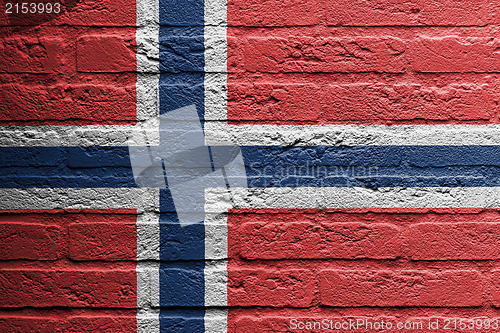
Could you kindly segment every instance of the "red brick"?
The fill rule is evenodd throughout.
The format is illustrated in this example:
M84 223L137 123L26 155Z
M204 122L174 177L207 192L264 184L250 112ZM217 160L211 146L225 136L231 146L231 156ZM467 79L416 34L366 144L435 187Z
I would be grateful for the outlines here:
M493 289L492 292L493 305L496 307L500 307L500 270L494 270L492 271L491 280Z
M344 271L338 270L324 270L320 272L320 300L322 305L342 307L375 306L391 307L400 306L445 307L471 307L483 305L483 293L485 286L485 281L477 271L444 271L440 272L424 271L377 271L355 270Z
M69 225L69 233L70 237L69 248L70 257L74 260L135 260L137 249L137 235L135 223L120 224L118 223L78 223Z
M53 3L57 2L61 3L61 13L42 13L30 14L32 13L23 14L19 13L5 14L5 8L3 5L0 17L0 26L33 26L46 25L93 26L136 26L136 2L133 0L102 0L98 1L88 0L72 0L60 1L42 0L35 3Z
M236 84L228 84L228 120L237 122L246 121L283 121L287 122L296 121L318 121L321 115L321 107L322 99L320 95L320 88L312 84L274 84L270 83L258 84Z
M246 259L348 259L363 258L392 259L397 257L400 253L401 240L398 229L394 225L385 224L343 223L284 222L280 223L257 222L244 224L241 229L242 234L238 237L241 243L241 255Z
M258 27L263 26L301 26L314 25L320 23L320 16L321 6L319 2L304 0L245 0L234 0L228 2L227 19L229 26L254 26Z
M396 318L385 316L368 317L362 316L350 316L342 317L327 315L319 316L315 314L308 316L285 310L280 312L281 317L275 316L264 316L260 315L250 316L244 316L232 315L230 309L228 317L228 322L229 332L240 333L248 332L271 333L291 333L295 332L308 333L314 333L323 331L340 332L361 332L365 333L380 332L389 332L389 331L378 329L370 329L368 322L374 323L376 321L380 323L383 321L385 323L390 322L394 324L398 321ZM283 316L284 312L287 316Z
M441 73L453 72L460 73L466 72L493 73L500 72L500 61L499 50L500 44L497 39L476 37L472 38L465 38L454 36L447 36L449 37L419 38L410 44L411 51L410 55L413 68L418 72Z
M494 260L500 258L500 249L498 245L500 242L500 224L496 223L421 223L409 227L408 234L408 245L409 257L414 260L485 260L489 259Z
M81 307L130 308L136 308L136 273L134 268L129 270L60 270L56 271L38 270L0 270L0 307L10 308L21 307Z
M493 120L496 112L496 97L488 86L464 83L458 83L443 87L427 86L416 84L367 84L333 85L329 86L323 104L328 108L324 111L325 122L331 122L346 121L357 122L361 119L370 123L390 123L391 121L407 123L422 123L443 122L452 124L457 123L483 120L487 121Z
M228 83L228 120L236 122L253 122L258 121L282 124L300 122L328 123L389 124L394 122L407 124L436 123L457 123L496 122L496 95L488 85L480 85L465 83L460 83L439 87L416 84L372 84L364 83L331 85L326 82L318 82L317 84L245 83Z
M247 306L306 307L311 305L314 295L313 291L314 285L314 281L312 272L308 270L298 269L270 270L261 268L253 269L228 268L228 306Z
M55 225L50 225L21 223L0 223L0 230L1 239L0 246L0 260L28 259L31 260L54 260L63 257L66 253L64 231L59 227Z
M322 72L326 73L333 72L377 72L402 73L406 67L403 57L406 47L403 41L397 38L389 37L359 37L355 38L305 37L247 37L243 50L244 58L244 69L251 72L267 72L271 73L290 72L300 72L309 73ZM228 57L233 55L233 46L228 39Z
M70 10L66 12L66 14L57 19L53 24L59 24L91 26L115 26L119 27L128 26L136 26L137 19L136 8L136 0L102 0L98 1L88 0L80 0L76 6Z
M135 78L131 77L128 81L126 86L114 86L110 84L62 84L51 86L44 85L10 84L0 86L0 125L79 125L102 124L134 124L136 120L136 97Z
M448 0L431 1L427 0L338 0L334 1L329 1L329 13L327 16L329 25L348 26L472 26L476 25L483 26L490 22L490 16L488 12L488 2L481 0L468 0L464 1Z
M0 41L0 72L9 73L60 73L65 70L66 62L64 58L65 50L63 39L54 37L41 37L37 38L25 37L19 37L17 38L2 38Z
M71 333L89 332L110 333L133 333L137 331L137 321L136 317L114 316L74 316L76 317L69 318L67 327L64 332Z
M22 315L18 316L0 317L0 331L12 333L25 333L29 332L46 333L62 332L69 333L93 332L106 333L119 333L117 332L129 333L136 332L136 319L133 315L129 317L112 315L102 316L93 315L91 316L68 316L64 314L57 313L50 317L42 315L38 316L28 316Z
M135 40L135 36L130 32L128 38L120 36L89 35L79 38L77 45L77 70L81 72L117 72L136 71L136 62L135 53L136 49Z
M65 321L57 318L39 316L41 317L0 317L0 332L19 333L35 332L40 333L48 333L63 332Z

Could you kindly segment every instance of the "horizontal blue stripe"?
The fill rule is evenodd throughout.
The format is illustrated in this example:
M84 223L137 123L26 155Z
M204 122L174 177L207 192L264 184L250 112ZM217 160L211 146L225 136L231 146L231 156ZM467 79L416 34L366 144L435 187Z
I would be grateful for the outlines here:
M296 186L351 186L384 187L403 186L407 187L446 186L454 187L465 186L500 186L500 146L368 146L346 147L242 147L250 187ZM23 188L42 187L65 188L127 187L136 187L133 176L127 147L20 147L12 148L0 147L0 188Z

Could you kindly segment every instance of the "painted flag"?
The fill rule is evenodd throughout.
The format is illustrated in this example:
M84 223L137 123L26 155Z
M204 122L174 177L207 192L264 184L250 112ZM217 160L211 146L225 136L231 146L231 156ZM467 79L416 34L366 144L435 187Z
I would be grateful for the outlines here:
M474 325L494 327L498 322L490 308L500 306L497 244L500 182L497 78L499 61L496 40L490 36L498 24L497 5L480 1L349 1L257 0L61 1L61 13L47 13L49 0L43 0L43 12L14 13L0 13L1 136L0 146L0 328L14 332L313 332L318 324L336 331L379 331L383 323L423 333L436 320L440 328L474 318ZM189 195L185 187L169 186L167 176L161 188L137 181L131 150L165 148L161 127L162 116L194 104L207 147L240 146L248 188L205 188L203 223L181 224L175 200Z

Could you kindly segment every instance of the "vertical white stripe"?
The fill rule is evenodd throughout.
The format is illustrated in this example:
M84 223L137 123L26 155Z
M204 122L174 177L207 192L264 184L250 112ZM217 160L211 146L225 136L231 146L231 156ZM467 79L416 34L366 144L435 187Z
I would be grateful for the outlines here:
M137 30L136 34L137 50L137 82L136 86L137 96L137 120L143 130L134 132L133 138L129 141L129 145L140 144L158 145L159 141L158 123L159 109L159 35L159 5L158 1L137 0Z
M227 0L205 0L205 76L205 120L215 120L227 122L227 18Z
M154 302L159 296L160 237L159 218L159 190L155 189L158 194L156 198L156 208L152 211L147 211L138 215L137 222L137 300L137 333L151 333L160 332L159 310L154 308Z
M204 275L205 273L205 307L223 307L227 306L227 281L228 277L227 268L227 260L219 260L217 261L206 261L205 264Z
M146 130L135 135L133 140L128 141L128 145L159 145L158 123L159 109L159 77L159 1L137 0L137 31L136 35L137 49L137 120L145 124ZM151 333L160 332L159 309L153 309L153 302L159 295L159 270L160 248L159 207L159 190L157 190L156 210L145 212L137 217L137 305L138 309L137 316L137 333Z
M205 333L220 333L227 332L227 321L228 309L207 309L205 317Z
M204 84L205 92L205 120L227 122L227 0L205 0L205 80ZM205 307L217 306L222 307L227 307L227 210L223 209L215 214L207 214L205 220L205 253L206 263L204 272L205 280ZM207 309L204 320L206 333L220 333L227 332L227 308L220 309Z
M205 259L210 260L227 259L228 254L227 233L227 214L219 214L212 217L206 217L205 224Z
M227 239L227 218L228 216L227 211L220 214L206 214L205 221L205 257L206 259L204 272L205 280L205 307L222 307L218 309L207 309L204 317L205 332L210 333L220 333L227 332L227 281L228 277L227 266L228 248Z

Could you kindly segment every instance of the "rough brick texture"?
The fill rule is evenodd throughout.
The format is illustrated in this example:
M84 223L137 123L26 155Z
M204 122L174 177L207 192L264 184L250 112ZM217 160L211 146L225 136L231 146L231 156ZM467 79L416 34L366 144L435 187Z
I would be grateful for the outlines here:
M130 267L128 271L120 270L104 270L100 269L94 270L29 270L25 269L9 270L0 271L1 291L0 303L1 307L72 307L98 307L121 308L136 308L136 276L135 267Z
M307 84L253 83L230 84L228 94L228 119L235 124L242 122L263 121L274 123L289 123L291 118L295 123L354 123L359 124L410 123L419 124L473 122L487 122L495 120L497 107L496 102L499 96L487 85L481 86L474 84L451 84L445 87L425 86L417 84L345 84L333 85L321 80Z
M0 187L58 191L60 201L34 194L42 203L59 207L53 211L30 210L29 203L1 197L2 204L16 204L18 211L0 211L0 332L161 332L183 333L224 332L238 333L317 332L317 328L292 329L290 319L309 321L318 319L397 322L440 321L440 329L406 327L407 332L441 332L446 320L500 317L499 225L500 210L492 208L388 208L338 209L324 209L323 202L351 205L355 197L323 197L308 209L296 209L287 201L288 209L235 209L228 211L227 224L179 226L164 192L147 200L151 220L139 225L136 209L91 210L59 209L70 195L68 188L90 189L91 196L70 198L77 208L93 201L100 205L118 198L98 193L97 189L123 190L117 197L136 189L127 144L112 126L93 128L85 125L135 125L149 116L195 103L200 114L229 122L230 131L239 131L243 125L371 125L413 144L407 127L383 125L498 125L500 100L499 5L495 0L232 0L183 1L63 0L61 14L9 14L0 9L0 126L10 126L0 138ZM481 146L436 146L421 139L418 146L397 146L379 139L370 126L344 133L340 126L324 135L306 126L300 138L272 131L267 136L251 129L245 135L263 138L264 146L241 145L250 187L255 191L241 201L267 205L263 187L357 187L353 192L365 194L366 202L407 207L416 202L428 207L443 207L442 202L474 202L458 193L465 187L481 188L490 195L500 184L500 148L481 143L493 126L470 138ZM39 137L28 127L24 139L8 133L19 126L42 126ZM414 187L453 187L432 194ZM394 201L376 202L379 193L393 194ZM317 172L312 177L289 174L290 170ZM344 140L366 136L352 147ZM394 332L362 327L357 332ZM147 8L158 15L137 16ZM306 195L292 204L311 203ZM467 144L468 136L450 139ZM475 126L464 126L466 134L475 131ZM492 198L486 207L499 207ZM216 249L206 246L211 236ZM385 145L372 147L372 139ZM452 327L448 332L465 332ZM336 327L331 331L350 332Z
M314 223L306 222L288 222L270 223L266 222L247 223L242 227L241 244L241 254L244 258L253 259L312 259L357 258L394 259L400 254L401 241L398 228L393 225L386 224L338 223L319 222Z
M137 120L136 73L136 2L131 0L107 1L62 1L62 9L60 14L6 14L3 7L0 16L0 69L0 125L55 125L59 126L78 125L135 124Z
M228 218L228 305L231 306L228 317L228 326L231 332L257 331L262 332L292 332L290 318L305 322L324 319L379 321L383 318L392 322L427 322L440 318L442 328L446 318L441 317L439 308L469 308L460 318L489 317L486 313L491 305L499 306L498 288L500 273L480 264L498 261L496 229L500 214L498 209L400 209L314 209L232 210ZM255 313L245 306L280 307ZM365 332L377 331L362 327ZM428 332L425 327L417 332ZM316 332L312 329L303 332ZM281 295L288 294L284 300Z
M228 282L228 305L233 306L262 306L285 307L305 307L310 306L313 298L313 273L307 270L300 270L296 269L286 270L252 269L231 270Z
M498 95L495 87L498 83L498 41L486 29L494 29L498 20L498 6L492 2L476 0L460 1L438 1L426 0L404 1L377 0L303 1L299 0L281 1L235 1L228 1L227 55L228 83L228 118L232 125L245 124L478 124L498 123Z
M437 273L416 271L348 271L326 270L319 273L319 291L321 304L329 306L351 307L362 306L408 306L447 307L451 305L458 307L470 307L482 305L482 298L484 282L479 273L475 271L446 271Z
M10 312L0 313L0 327L2 332L77 332L88 331L111 332L134 332L136 328L135 310L137 306L137 275L135 267L137 240L135 210L21 210L0 212L0 236L0 308L9 308ZM107 314L99 313L72 313L78 309L116 309ZM60 306L66 309L57 314L43 312ZM24 313L22 308L30 308L39 309ZM123 309L129 309L134 313L122 314Z
M491 13L489 10L488 2L479 0L458 1L450 0L440 1L424 0L404 1L378 0L374 1L366 0L342 0L329 2L329 9L327 21L329 25L340 26L483 26L491 22L492 18Z
M323 73L340 72L344 73L355 72L378 72L399 73L403 72L405 65L401 59L406 47L402 40L395 38L324 38L302 37L250 37L245 40L240 40L243 50L243 69L251 72L282 73ZM231 52L227 55L231 58Z

